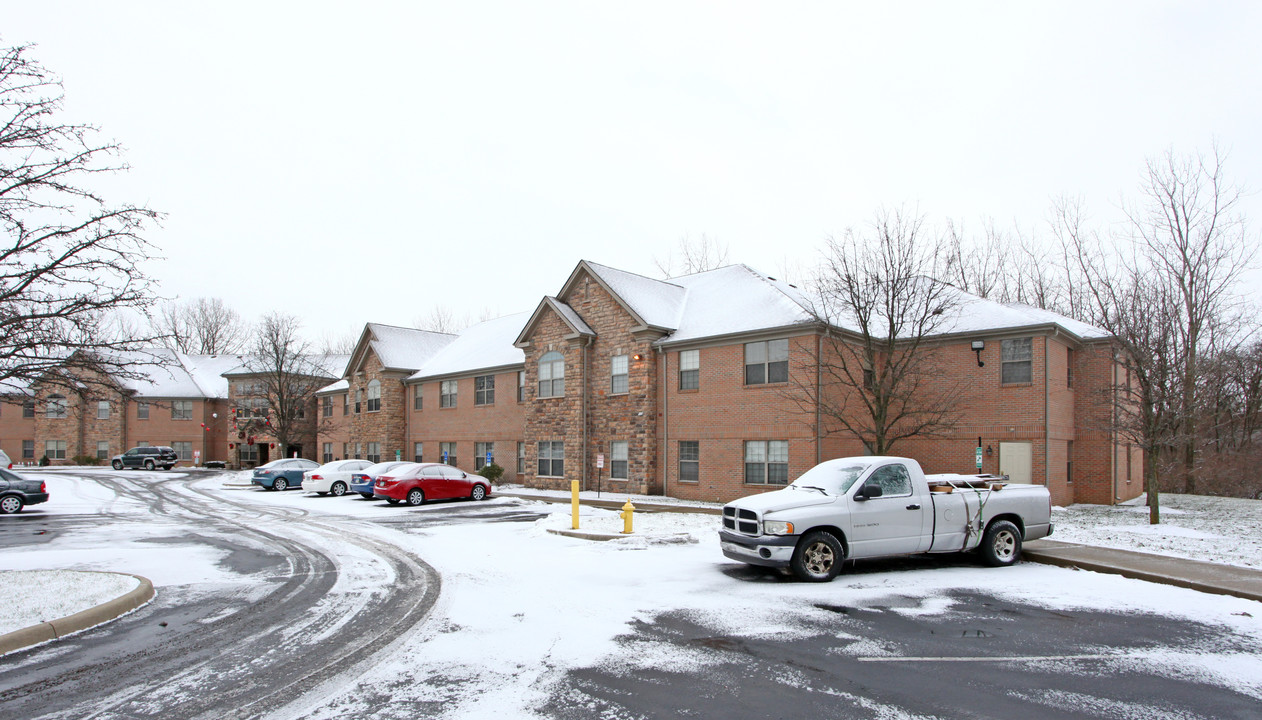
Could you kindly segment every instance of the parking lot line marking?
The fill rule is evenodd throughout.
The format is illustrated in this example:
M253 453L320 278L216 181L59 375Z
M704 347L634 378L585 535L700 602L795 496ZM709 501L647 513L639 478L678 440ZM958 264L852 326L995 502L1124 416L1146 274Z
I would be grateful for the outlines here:
M1080 655L1029 656L929 656L913 657L865 656L856 658L861 662L1026 662L1049 661L1084 660L1115 659L1122 656L1115 654L1082 654Z

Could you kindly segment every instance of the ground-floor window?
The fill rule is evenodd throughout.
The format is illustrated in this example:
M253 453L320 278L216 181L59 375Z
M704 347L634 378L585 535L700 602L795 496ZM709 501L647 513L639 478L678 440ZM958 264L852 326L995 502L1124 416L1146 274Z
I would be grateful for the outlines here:
M525 452L525 442L517 442L517 455L516 472L520 475L525 473L525 465L526 461Z
M239 460L241 464L250 463L258 463L258 445L239 445Z
M458 462L456 451L458 445L454 442L440 442L440 456L441 462L456 467Z
M22 440L22 458L28 460L34 459L35 451L34 452L35 442L32 438L31 440Z
M475 442L475 471L480 470L487 465L494 462L494 442Z
M381 462L380 443L376 442L369 442L367 445L366 459L374 464Z
M414 462L423 462L423 443L417 441L414 445ZM419 385L418 388L419 391Z
M353 459L362 459L363 455L363 443L354 443Z
M786 485L788 481L788 441L746 441L745 446L745 483L753 484Z
M193 443L189 441L173 441L171 445L172 449L177 453L180 461L192 461Z
M699 441L679 441L679 481L684 482L699 482Z
M538 442L538 475L542 477L564 477L564 442L558 441Z
M50 459L65 459L67 443L63 440L48 440L46 443L46 456Z
M352 448L350 443L343 443L342 455L342 459L351 459L351 452Z
M322 452L322 462L328 463L333 461L333 443L327 442L323 443Z
M625 441L613 441L610 446L610 478L624 480L628 479L628 443Z
M98 460L105 460L109 458L109 445L108 441L98 441L97 444L96 456Z

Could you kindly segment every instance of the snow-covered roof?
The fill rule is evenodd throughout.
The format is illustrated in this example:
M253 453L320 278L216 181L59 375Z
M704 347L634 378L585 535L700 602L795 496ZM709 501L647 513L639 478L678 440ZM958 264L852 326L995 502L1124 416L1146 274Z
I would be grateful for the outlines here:
M444 376L466 374L479 370L524 365L524 352L513 345L532 313L518 313L477 324L460 333L455 340L434 354L419 370L409 377L408 381Z
M646 326L667 329L678 328L687 290L674 280L658 280L601 265L585 260L583 264L606 285Z
M678 319L673 332L660 340L659 344L672 344L707 338L812 324L817 321L808 309L809 304L800 291L786 283L769 278L744 265L733 265L709 271L671 279L671 285L681 288L684 292Z
M117 379L120 386L140 397L167 398L227 398L229 389L228 381L222 374L242 365L242 357L235 355L209 355L187 354L165 348L149 348L140 350L111 353L108 362L138 373L142 377L121 377Z
M438 351L455 340L457 335L374 323L367 323L365 330L369 344L377 357L385 368L400 370L416 370Z
M318 389L315 393L317 395L330 394L349 391L349 380L345 379L342 379Z

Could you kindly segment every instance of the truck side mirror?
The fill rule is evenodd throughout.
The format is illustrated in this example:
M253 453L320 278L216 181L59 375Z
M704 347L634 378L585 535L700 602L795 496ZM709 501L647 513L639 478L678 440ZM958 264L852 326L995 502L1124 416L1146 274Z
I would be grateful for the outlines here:
M882 488L879 483L873 482L867 482L862 487L860 491L854 499L862 501L883 496Z

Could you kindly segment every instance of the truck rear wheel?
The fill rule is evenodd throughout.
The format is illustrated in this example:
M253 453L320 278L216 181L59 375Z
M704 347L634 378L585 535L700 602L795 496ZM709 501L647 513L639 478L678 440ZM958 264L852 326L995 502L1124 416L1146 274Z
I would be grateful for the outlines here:
M793 554L790 565L793 572L800 580L811 582L829 582L839 573L845 557L844 549L840 541L830 533L822 531L814 531L805 535L798 543Z
M1021 553L1022 537L1020 530L1011 521L1002 520L991 523L984 535L979 549L984 562L988 565L996 567L1007 566L1014 564L1018 561Z

